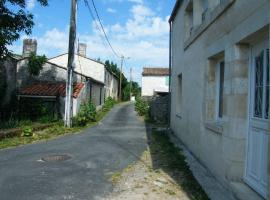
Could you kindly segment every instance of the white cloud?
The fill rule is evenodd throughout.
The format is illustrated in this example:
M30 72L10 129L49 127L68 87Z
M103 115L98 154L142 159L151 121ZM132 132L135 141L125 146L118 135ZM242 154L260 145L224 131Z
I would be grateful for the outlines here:
M127 0L130 2L141 4L143 4L143 0Z
M32 10L35 6L36 0L27 0L26 3L26 7L28 10Z
M116 10L112 8L107 8L107 12L112 13L116 13Z
M168 66L169 49L168 45L169 37L169 32L168 17L161 17L149 8L140 4L134 4L130 10L131 17L128 18L125 23L117 23L104 26L106 32L112 45L117 52L131 58L130 60L126 61L126 71L128 74L128 68L132 66L134 70L134 77L136 81L140 82L140 76L143 66ZM60 30L56 28L47 31L41 37L37 37L38 45L38 53L47 55L48 57L55 56L59 54L67 52L68 46L68 27L64 30ZM87 44L87 53L90 58L100 58L103 60L109 59L119 63L120 59L115 57L106 42L102 34L97 28L93 21L91 29L94 31L90 34L78 34L80 41ZM21 47L16 46L10 49L18 50L21 54Z

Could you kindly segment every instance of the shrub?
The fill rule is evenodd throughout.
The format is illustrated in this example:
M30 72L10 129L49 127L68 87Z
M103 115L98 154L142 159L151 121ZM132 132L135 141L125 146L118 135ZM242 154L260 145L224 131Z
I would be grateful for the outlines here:
M22 135L20 136L25 137L29 137L33 136L33 131L31 127L29 126L25 126L27 127L24 127L22 131Z
M144 116L148 114L149 110L149 106L147 102L142 99L138 97L136 100L135 105L135 109L138 113L140 116Z
M108 111L114 106L116 102L115 101L112 97L108 97L105 101L104 106L103 104L102 110L106 112L107 111Z
M73 125L76 126L85 126L88 122L92 122L96 121L96 108L94 104L90 101L83 103L80 107L80 108L79 112L76 117L73 118Z
M45 55L41 56L36 56L35 54L31 54L29 58L28 67L28 71L30 75L37 76L39 75L41 70L42 70L43 66L47 60L47 59Z

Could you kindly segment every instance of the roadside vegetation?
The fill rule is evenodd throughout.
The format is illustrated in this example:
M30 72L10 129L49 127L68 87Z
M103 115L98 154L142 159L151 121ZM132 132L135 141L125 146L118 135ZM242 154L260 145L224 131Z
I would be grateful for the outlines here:
M135 105L135 109L140 116L148 117L149 113L149 106L148 102L142 99L141 97L137 97L136 100Z
M30 121L17 122L20 127L18 130L18 134L14 137L7 136L6 138L0 139L0 149L15 146L27 144L42 140L46 140L55 138L64 135L73 133L77 133L85 128L93 126L97 124L113 107L117 102L113 99L109 97L105 102L101 109L97 111L95 106L93 105L91 101L85 103L81 105L80 110L77 116L73 118L73 128L68 128L64 127L63 120L51 121L46 128L40 130L40 129L35 130L34 125L37 124Z
M208 196L200 185L196 180L186 161L182 150L174 145L170 140L167 130L167 126L163 126L154 122L153 120L149 119L149 104L141 98L136 98L135 109L140 117L141 115L145 120L147 127L147 135L148 147L146 151L142 154L137 162L131 166L129 166L121 172L117 172L111 176L111 180L115 187L115 191L124 191L120 193L115 192L112 196L111 200L129 198L134 199L138 198L145 199L145 198L152 199L167 199L167 200L179 198L194 200L209 200Z

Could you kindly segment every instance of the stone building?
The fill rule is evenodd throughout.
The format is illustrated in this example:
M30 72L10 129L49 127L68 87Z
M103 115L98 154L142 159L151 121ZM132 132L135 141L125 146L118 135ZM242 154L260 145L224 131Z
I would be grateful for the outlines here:
M142 88L141 95L144 97L151 97L155 95L156 94L168 94L169 88L169 69L167 68L145 68L147 67L143 68L142 77Z
M23 44L23 52L22 56L16 55L9 56L4 63L5 68L10 70L6 71L3 77L7 80L5 96L3 102L9 102L13 94L17 95L19 99L24 98L34 98L42 99L44 102L52 104L56 111L62 116L64 116L65 92L65 85L67 73L67 68L68 54L64 54L47 60L38 76L34 76L29 74L27 65L29 56L32 53L36 54L37 48L37 44L36 40L26 39ZM86 44L79 44L78 54L75 55L75 64L73 78L73 83L74 87L73 92L73 117L79 112L79 110L81 103L90 100L99 108L104 103L105 99L110 96L116 99L118 92L118 79L112 73L107 71L105 64L86 57ZM107 88L114 91L108 95L106 93ZM105 74L109 74L111 76L107 76L110 80L105 79Z
M170 126L175 134L199 160L203 165L207 167L222 185L240 199L246 200L265 199L269 198L270 165L269 142L269 68L270 0L177 0L169 21L170 25L170 49L171 85L170 89L171 95L171 107Z

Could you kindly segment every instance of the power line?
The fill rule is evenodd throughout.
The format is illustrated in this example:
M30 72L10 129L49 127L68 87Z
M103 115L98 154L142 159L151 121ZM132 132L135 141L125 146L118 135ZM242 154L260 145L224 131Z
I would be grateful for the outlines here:
M88 9L93 21L94 21L95 24L97 29L101 32L99 33L102 33L102 31L99 25L98 24L96 19L89 4L87 0L84 0L84 2L85 4ZM107 48L107 47L104 41L102 36L100 35L102 34L98 34L101 39L102 43L105 48Z
M98 19L100 25L103 33L107 42L109 45L111 49L115 55L115 56L120 58L122 57L118 55L112 46L108 38L103 25L100 18L94 2L94 0L91 0L93 6ZM88 3L88 0L84 0L87 1Z

